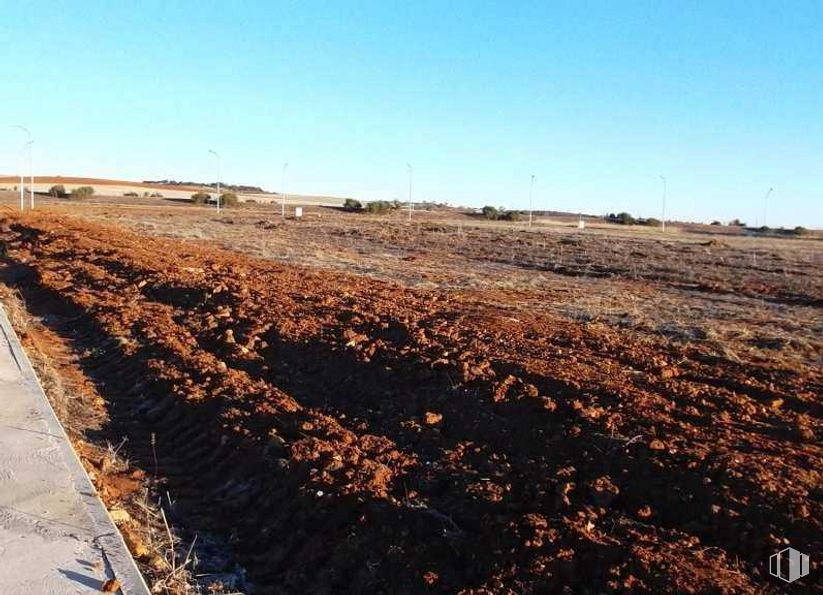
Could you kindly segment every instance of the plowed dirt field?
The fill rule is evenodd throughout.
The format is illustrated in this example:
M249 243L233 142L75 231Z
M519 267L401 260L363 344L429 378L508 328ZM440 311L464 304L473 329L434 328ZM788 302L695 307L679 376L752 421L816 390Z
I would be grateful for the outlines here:
M191 533L207 532L221 541L246 572L247 587L261 593L776 592L781 586L768 576L768 556L789 544L813 556L823 553L823 375L820 368L821 275L817 260L751 260L747 252L728 248L726 270L699 264L706 248L694 242L682 247L682 258L655 260L656 242L564 235L518 241L518 236L495 230L459 242L396 225L392 238L378 222L357 231L373 245L405 252L381 260L373 250L356 275L341 270L343 260L308 267L299 246L280 262L258 249L242 249L253 233L279 237L283 246L300 242L288 226L248 220L233 242L152 237L134 221L111 225L64 216L63 211L19 216L6 211L0 221L4 283L18 291L32 316L50 332L48 341L101 397L105 420L96 432L117 443L143 472L158 477L174 502L175 516ZM651 326L641 314L674 301L674 291L716 301L711 313L690 314L686 294L678 294L681 325L667 333L660 320ZM750 300L755 313L775 304L775 329L752 314L744 335L724 341L740 305L727 300ZM357 222L343 218L327 225L306 223L304 236L316 258L320 241L352 232ZM481 261L494 269L495 281L482 283L460 270ZM605 300L623 304L633 317L612 307L593 310L589 289L603 287ZM621 241L620 258L593 258L597 247ZM538 268L545 275L533 286L519 281ZM717 337L695 322L717 320Z

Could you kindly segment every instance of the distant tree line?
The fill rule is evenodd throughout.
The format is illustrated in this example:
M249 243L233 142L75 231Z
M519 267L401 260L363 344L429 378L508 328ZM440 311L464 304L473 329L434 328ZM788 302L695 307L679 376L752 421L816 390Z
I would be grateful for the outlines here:
M521 214L516 211L508 210L503 207L496 207L487 205L482 208L481 212L484 217L489 220L500 221L518 221Z
M408 208L408 202L402 202L398 200L387 201L383 200L368 201L364 203L356 199L350 198L346 198L342 207L345 211L352 212L364 212L378 214ZM414 202L414 210L419 211L423 210L430 211L449 208L447 204L430 201L421 201L419 202Z
M147 180L142 183L151 184L177 186L191 186L212 188L216 189L217 183L207 183L187 181L167 180L159 180L153 181ZM220 183L221 189L229 190L234 192L255 193L264 193L264 190L260 186L239 185Z
M221 192L219 199L221 206L234 206L238 204L238 196L233 192ZM191 195L191 200L193 204L202 205L213 202L212 196L210 194L203 192L198 192Z
M635 218L630 213L624 212L618 213L610 213L603 218L610 223L625 225L644 225L653 227L657 227L661 226L661 221L655 218Z
M737 218L728 222L727 226L740 228L752 232L757 232L765 234L772 233L782 235L803 235L808 234L808 230L802 226L798 226L792 229L778 228L780 229L773 229L767 226L762 226L758 228L749 228L746 223ZM624 212L619 213L610 213L603 218L610 223L626 225L643 225L657 227L661 225L661 221L654 218L635 218L630 213ZM713 220L710 225L713 226L719 226L723 225L719 220Z
M58 198L63 198L82 199L87 198L93 195L95 191L93 187L89 186L81 186L74 188L69 194L61 183L50 187L48 194L53 197Z
M348 197L344 202L343 209L350 212L366 212L376 214L380 214L395 210L400 209L402 205L399 201L387 201L381 200L366 202L365 205L360 201Z
M142 194L143 197L159 198L163 198L163 194L158 192L152 192L144 191ZM141 196L139 193L132 191L123 193L123 197L129 197L133 198Z

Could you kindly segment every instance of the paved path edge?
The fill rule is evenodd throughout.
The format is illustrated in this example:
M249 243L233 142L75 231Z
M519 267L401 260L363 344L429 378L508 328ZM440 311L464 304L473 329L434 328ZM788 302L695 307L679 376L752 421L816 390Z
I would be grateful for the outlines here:
M92 521L97 538L96 543L100 546L113 574L119 581L123 595L151 595L149 590L119 531L110 517L74 449L64 429L60 423L18 338L8 318L4 307L0 304L0 328L7 339L13 355L20 369L24 384L35 397L37 409L53 434L64 438L59 441L63 457L71 475L72 482Z

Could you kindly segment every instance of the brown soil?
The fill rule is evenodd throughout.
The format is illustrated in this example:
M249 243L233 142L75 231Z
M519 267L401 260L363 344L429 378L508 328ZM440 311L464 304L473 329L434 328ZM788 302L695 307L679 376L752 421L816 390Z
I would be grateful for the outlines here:
M815 557L823 550L821 375L816 342L791 361L730 358L703 341L672 342L662 334L563 316L558 308L536 307L538 296L523 290L465 284L454 291L455 272L448 267L432 270L433 283L416 289L394 281L271 262L193 242L146 237L118 228L45 214L7 217L0 222L6 284L20 291L32 315L39 316L103 400L106 420L98 431L114 441L129 436L123 448L136 466L163 482L175 503L175 513L191 532L208 531L228 541L259 592L472 593L579 591L778 591L768 577L767 556L789 543ZM817 310L821 305L818 281L765 273L759 287L736 275L698 271L695 290L731 294ZM682 280L650 259L648 273L617 260L615 272L651 291L651 282L682 290ZM565 243L575 255L558 275L571 277L590 252ZM501 235L498 255L504 262L520 244ZM488 258L455 251L460 259Z
M59 176L35 176L34 179L35 184L82 184L100 186L126 186L143 187L149 189L159 189L189 191L195 191L201 189L197 186L176 185L162 184L149 184L143 182L68 176L67 177ZM0 176L0 184L18 184L20 179L18 174L17 176ZM24 182L27 186L29 182L29 177L26 174Z

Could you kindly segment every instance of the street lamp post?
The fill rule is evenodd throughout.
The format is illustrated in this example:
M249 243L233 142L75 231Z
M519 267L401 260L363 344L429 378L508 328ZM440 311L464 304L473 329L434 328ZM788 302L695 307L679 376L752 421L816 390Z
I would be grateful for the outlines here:
M29 165L30 187L29 189L30 193L30 206L31 210L34 210L34 182L33 171L32 146L34 141L32 139L27 143L28 147L28 159Z
M284 162L282 169L281 178L281 190L282 194L281 205L281 215L283 219L285 219L286 213L285 209L287 196L286 191L286 187L285 182L287 169L289 164L288 162Z
M31 209L35 208L34 207L34 199L33 180L33 176L31 172L32 162L32 150L33 140L28 140L26 143L26 147L28 151L28 158L30 177L30 197ZM24 209L24 191L23 193L24 176L22 173L22 167L21 169L21 211L25 210Z
M24 202L24 158L21 152L20 163L20 184L19 188L20 200L20 211L23 212L25 203ZM28 146L28 143L25 144Z
M529 210L528 227L532 227L533 213L533 189L535 180L535 176L533 173L531 176L529 196Z
M216 207L218 215L220 212L220 206L221 196L220 192L221 186L220 187L221 164L221 158L219 154L215 151L210 149L208 152L214 155L216 159L217 163L217 194Z
M407 163L408 172L409 176L408 204L408 219L411 223L413 209L412 196L412 191L413 169L411 163Z
M767 226L767 210L768 200L770 196L774 189L771 186L766 193L763 200L763 226Z
M663 175L659 175L663 183L662 211L662 217L661 224L662 232L665 232L666 224L666 209L667 187L667 180Z
M24 132L27 136L26 148L28 149L28 158L30 182L30 196L31 208L34 209L34 188L32 162L32 146L33 142L30 131L25 126L19 125L14 125L10 128L18 129ZM24 167L21 167L21 180L20 189L21 211L24 210Z

